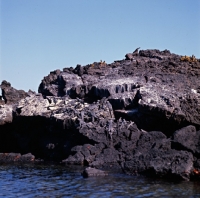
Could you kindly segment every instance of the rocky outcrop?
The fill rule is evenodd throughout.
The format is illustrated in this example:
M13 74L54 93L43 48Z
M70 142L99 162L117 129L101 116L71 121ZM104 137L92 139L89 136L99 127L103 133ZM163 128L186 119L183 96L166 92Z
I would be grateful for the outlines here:
M22 155L19 153L0 153L0 164L17 162L20 163L18 162L23 163L31 163L35 161L35 156L30 153L29 153Z
M159 131L154 131L148 132L139 129L134 122L123 119L115 119L112 107L107 99L103 99L97 102L91 104L87 103L80 99L72 99L64 97L63 98L51 96L44 98L38 95L33 95L19 101L14 110L12 125L3 124L1 128L0 150L4 152L15 151L22 153L32 152L38 158L47 160L60 161L65 164L82 165L99 168L123 169L127 174L143 174L151 176L166 177L188 180L192 177L198 175L194 172L200 170L198 165L199 153L199 133L194 126L189 126L178 130L169 138L163 133ZM194 144L191 143L194 139Z
M199 114L200 110L200 62L189 62L181 61L181 56L171 53L167 50L162 51L156 50L141 50L137 56L132 56L135 58L118 61L110 64L95 63L82 67L79 65L74 69L66 68L59 72L55 71L45 78L40 85L39 92L45 96L49 95L60 96L68 96L71 98L81 98L90 103L106 97L113 107L116 118L124 117L128 120L136 122L138 127L148 131L155 130L160 130L169 136L175 130L190 124L200 127L200 118ZM49 90L54 89L54 92Z
M167 139L167 137L162 133L157 131L153 131L148 133L143 133L138 141L138 146L133 150L132 157L130 154L124 164L124 170L129 173L134 174L140 173L149 175L150 176L155 176L182 179L189 179L189 175L190 175L193 169L193 163L194 159L192 154L186 151L181 150L181 151L176 150L171 148L171 139Z
M107 168L121 170L129 174L143 174L151 176L188 180L192 178L199 178L200 166L200 91L199 87L200 81L200 61L190 62L182 61L181 56L171 53L167 50L162 51L156 50L136 50L130 59L126 54L126 59L109 64L102 61L84 66L79 65L75 68L65 68L61 71L56 70L43 79L39 87L39 94L31 92L27 93L27 97L18 98L14 104L9 106L7 101L6 105L0 105L0 152L5 153L13 152L22 154L31 153L38 159L57 161L67 164L84 165L94 168Z
M14 88L10 86L12 85L8 82L4 80L1 84L0 87L2 91L2 96L4 100L5 104L14 104L19 101L19 100L28 96L28 95L25 91L21 90L17 90Z

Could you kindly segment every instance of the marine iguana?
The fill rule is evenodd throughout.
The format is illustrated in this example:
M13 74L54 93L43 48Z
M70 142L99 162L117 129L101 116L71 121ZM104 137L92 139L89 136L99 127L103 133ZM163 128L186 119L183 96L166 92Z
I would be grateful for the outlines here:
M136 48L134 52L131 54L134 56L138 56L138 51L140 48L141 47L137 48Z

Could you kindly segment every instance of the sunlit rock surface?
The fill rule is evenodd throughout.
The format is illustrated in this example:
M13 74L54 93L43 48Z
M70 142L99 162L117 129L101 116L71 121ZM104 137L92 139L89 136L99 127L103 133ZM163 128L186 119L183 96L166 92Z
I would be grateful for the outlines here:
M75 68L66 68L54 71L44 78L39 86L39 94L29 91L28 93L11 88L10 83L3 81L1 86L2 90L2 95L6 104L0 106L0 152L5 153L13 152L22 154L31 153L37 158L49 161L58 161L64 164L74 164L100 168L120 169L129 174L143 174L151 176L188 180L192 178L199 178L200 171L200 63L198 59L185 59L167 50L162 51L156 50L136 50L135 52L126 54L126 59L107 64L103 61L97 62L84 66L79 65ZM19 97L13 97L18 93Z
M162 51L156 50L141 50L137 56L133 56L133 59L129 60L126 59L109 64L102 62L97 62L82 67L79 65L74 69L66 68L59 72L55 71L50 73L42 82L38 91L44 95L67 96L74 98L78 97L90 102L96 101L105 97L110 101L114 110L117 118L124 117L137 123L138 127L143 128L148 131L153 130L161 130L166 133L171 132L179 128L189 124L200 125L200 64L199 60L193 62L181 61L181 56L171 53L167 50ZM47 89L52 89L57 86L57 91L52 94L47 94ZM63 83L59 83L61 78Z

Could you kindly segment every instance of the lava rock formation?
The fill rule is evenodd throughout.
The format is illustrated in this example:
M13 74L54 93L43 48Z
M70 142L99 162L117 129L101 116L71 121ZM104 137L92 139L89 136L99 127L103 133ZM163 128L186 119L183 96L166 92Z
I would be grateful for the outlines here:
M139 50L125 55L125 59L116 61L106 65L105 60L84 66L78 65L74 68L66 68L54 71L44 78L39 86L38 94L31 91L27 92L14 89L6 80L1 83L2 95L0 102L0 153L19 153L23 154L31 153L38 159L43 159L47 161L58 161L64 164L71 164L84 165L95 168L112 168L120 169L129 174L144 174L150 176L188 180L200 178L200 60L193 57L187 59L172 53L168 50L161 51L157 50Z

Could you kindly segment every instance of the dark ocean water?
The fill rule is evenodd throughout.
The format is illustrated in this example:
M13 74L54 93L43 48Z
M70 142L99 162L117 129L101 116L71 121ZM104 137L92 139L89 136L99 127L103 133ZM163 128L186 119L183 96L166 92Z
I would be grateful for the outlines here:
M170 182L162 180L148 179L141 176L130 176L123 174L111 173L107 176L101 177L82 178L81 173L84 167L67 167L55 165L0 165L0 197L78 197L83 198L92 197L137 197L135 198L151 197L200 197L200 182Z

